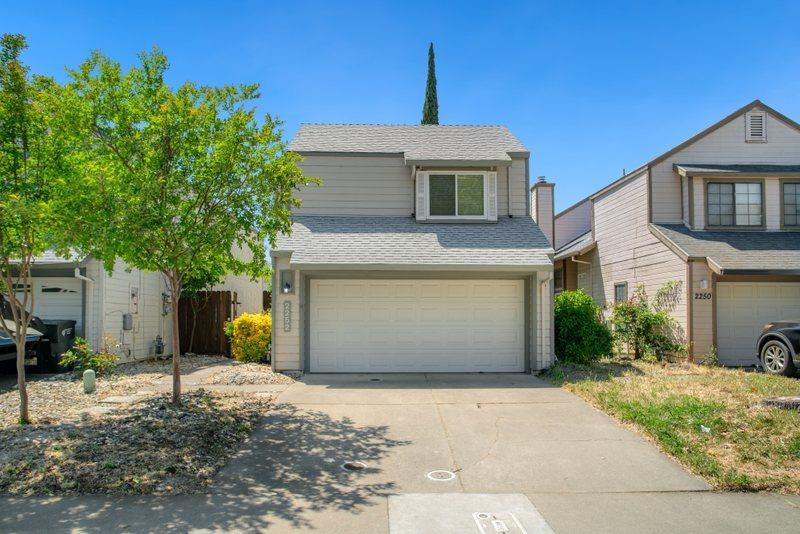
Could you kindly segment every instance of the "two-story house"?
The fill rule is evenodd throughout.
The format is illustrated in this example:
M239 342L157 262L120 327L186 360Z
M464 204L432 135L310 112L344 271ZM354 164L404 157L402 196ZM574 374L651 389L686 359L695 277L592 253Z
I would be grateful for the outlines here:
M531 216L531 198L528 194L529 151L507 128L491 126L303 124L289 146L303 157L302 168L307 175L321 178L322 186L304 188L296 194L303 204L294 210L292 234L280 237L272 254L274 299L273 364L276 369L318 372L517 372L547 368L553 360L552 323L552 247ZM540 197L538 213L552 213L552 190Z
M583 288L602 306L630 297L637 286L643 284L650 298L668 281L677 281L681 287L674 316L693 357L703 355L716 348L720 362L729 365L755 365L758 351L756 344L761 329L767 322L800 317L800 125L759 101L753 102L555 216L555 290Z

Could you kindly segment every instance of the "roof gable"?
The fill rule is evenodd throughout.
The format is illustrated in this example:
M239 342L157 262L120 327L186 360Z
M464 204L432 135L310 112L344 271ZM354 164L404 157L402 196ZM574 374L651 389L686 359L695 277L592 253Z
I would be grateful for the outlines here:
M800 125L779 112L768 106L759 100L755 100L737 110L695 135L661 155L648 162L646 166L653 166L697 142L753 109L760 109L765 111L776 119L790 127L800 132Z

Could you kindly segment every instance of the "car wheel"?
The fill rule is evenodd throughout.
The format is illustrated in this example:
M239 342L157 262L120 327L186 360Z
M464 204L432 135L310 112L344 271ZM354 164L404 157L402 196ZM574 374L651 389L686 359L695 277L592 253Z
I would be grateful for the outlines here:
M781 375L790 376L794 374L795 370L790 351L786 345L782 342L777 340L770 340L761 348L761 362L764 369L767 373Z

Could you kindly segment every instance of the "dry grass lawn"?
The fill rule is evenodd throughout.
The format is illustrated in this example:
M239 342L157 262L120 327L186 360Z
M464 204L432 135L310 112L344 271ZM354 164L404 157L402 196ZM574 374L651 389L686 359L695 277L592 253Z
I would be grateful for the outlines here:
M558 364L545 375L549 380L577 394L598 408L641 432L693 472L703 477L718 490L771 491L800 495L800 411L764 407L759 403L768 396L800 396L800 380L737 370L684 364L662 365L653 363L622 361L602 361L591 365Z

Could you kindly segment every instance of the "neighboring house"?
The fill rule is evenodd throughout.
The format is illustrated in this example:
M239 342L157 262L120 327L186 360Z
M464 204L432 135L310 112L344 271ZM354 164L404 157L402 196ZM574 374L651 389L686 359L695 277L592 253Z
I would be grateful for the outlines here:
M85 338L93 348L99 349L107 338L111 345L117 345L121 362L145 359L156 355L156 340L159 336L164 345L164 354L172 354L172 305L169 301L167 288L161 274L128 268L123 262L117 262L112 273L107 273L101 262L91 257L78 257L62 258L49 253L35 259L32 265L34 304L34 314L44 320L76 320L76 335ZM263 281L250 281L245 277L231 275L212 289L233 291L237 297L231 316L244 312L261 312ZM130 313L129 329L124 327L122 317Z
M519 372L546 368L553 362L552 323L552 247L532 219L528 193L529 152L509 130L499 126L341 125L308 124L301 127L289 147L304 157L302 167L307 175L321 177L322 187L307 187L297 193L303 204L294 210L292 235L281 237L271 254L274 270L273 364L277 370L323 372Z
M557 290L583 288L601 305L608 306L616 300L629 298L637 286L643 283L650 298L666 281L677 280L683 286L674 316L693 355L699 357L715 347L720 361L728 365L754 365L757 352L756 341L765 322L800 317L800 125L760 102L755 100L693 137L555 216L555 275Z

